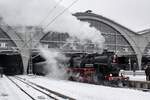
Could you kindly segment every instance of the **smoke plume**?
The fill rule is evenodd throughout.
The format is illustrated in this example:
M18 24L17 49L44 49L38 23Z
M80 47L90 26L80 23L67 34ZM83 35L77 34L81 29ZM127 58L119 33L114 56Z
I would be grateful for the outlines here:
M39 48L41 53L41 54L45 59L46 57L46 65L44 67L45 69L48 73L47 77L48 76L52 77L50 78L61 79L65 79L69 78L66 76L68 76L66 70L65 63L66 65L67 58L59 51L55 49L49 49L41 47Z
M2 16L3 21L9 25L11 26L20 27L34 26L41 27L46 31L44 32L52 31L62 33L68 33L70 37L77 38L81 44L85 44L87 41L87 40L92 42L100 48L103 48L104 38L101 34L96 28L92 27L89 26L91 25L87 22L82 22L79 20L68 11L67 11L60 16L54 21L52 20L58 15L66 8L60 5L58 6L54 10L50 12L49 16L48 15L49 11L54 7L56 6L56 1L54 0L0 0L0 19ZM64 56L54 50L51 50L40 48L43 57L47 59L47 68L50 68L51 76L54 77L59 77L63 75L64 74L62 70L64 70L61 65L57 62L61 60L57 58L64 58ZM46 16L47 16L49 17L45 19L44 22L43 20ZM43 22L41 24L41 22L42 20ZM61 73L60 71L61 69Z
M92 27L89 26L91 25L87 22L82 22L75 17L68 11L67 11L60 16L52 23L47 27L48 24L59 14L66 8L62 6L57 6L54 10L50 12L49 17L44 20L44 22L43 20L47 15L52 8L56 6L56 4L55 0L0 0L0 15L3 19L5 23L9 24L11 26L37 26L40 24L40 26L47 29L44 30L49 31L53 31L62 33L67 33L71 36L73 37L77 37L82 42L84 42L86 40L90 40L94 43L100 48L102 48L104 40L103 36L101 34L96 28ZM39 23L41 23L42 20L42 24Z

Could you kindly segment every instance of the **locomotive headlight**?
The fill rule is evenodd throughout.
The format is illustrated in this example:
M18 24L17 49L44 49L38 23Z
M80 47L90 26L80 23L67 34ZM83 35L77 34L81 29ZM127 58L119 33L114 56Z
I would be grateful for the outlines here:
M108 75L112 77L112 74Z

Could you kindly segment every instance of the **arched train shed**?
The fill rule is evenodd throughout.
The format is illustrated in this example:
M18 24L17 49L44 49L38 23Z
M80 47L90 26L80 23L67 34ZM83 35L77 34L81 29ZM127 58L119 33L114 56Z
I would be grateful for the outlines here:
M125 63L129 65L128 67L124 68L124 69L128 70L132 70L133 68L133 63L136 62L137 64L137 69L141 70L144 66L150 62L150 34L150 30L145 30L138 33L135 32L103 16L95 14L91 12L87 11L88 12L82 12L74 14L73 15L77 17L80 20L85 22L89 22L92 27L94 27L101 32L101 33L105 38L105 40L104 49L108 49L108 51L114 51L118 56ZM37 51L33 49L40 43L48 47L49 48L58 48L67 40L65 39L69 37L67 33L65 33L59 34L55 32L50 32L45 34L42 29L35 27L36 28L31 27L27 27L28 34L29 33L36 33L36 36L34 37L34 41L33 43L32 38L28 38L24 35L19 34L15 29L5 24L0 21L0 67L4 68L6 74L20 74L24 72L26 75L28 67L29 63L28 63L31 57L30 54L32 49L32 51L32 52ZM32 42L32 48L31 48L30 49L31 43ZM66 50L66 51L70 49L71 48L67 49ZM60 41L62 42L57 42Z

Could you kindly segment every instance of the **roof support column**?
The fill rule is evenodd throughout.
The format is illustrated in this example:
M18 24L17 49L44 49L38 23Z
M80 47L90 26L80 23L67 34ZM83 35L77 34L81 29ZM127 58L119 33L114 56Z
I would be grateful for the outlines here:
M23 72L23 74L27 74L28 62L29 62L30 54L29 50L27 49L23 49L22 48L21 53L23 64L23 69L24 67Z
M137 54L138 67L139 71L140 70L142 69L141 65L142 59L142 54L138 53L140 54Z

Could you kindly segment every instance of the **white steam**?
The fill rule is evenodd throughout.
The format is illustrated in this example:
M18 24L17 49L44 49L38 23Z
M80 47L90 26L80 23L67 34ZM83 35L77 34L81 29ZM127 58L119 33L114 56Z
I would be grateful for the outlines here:
M48 72L48 76L52 77L50 78L61 79L65 79L69 78L66 76L68 76L66 72L65 65L65 64L67 60L67 59L64 55L60 53L60 51L55 50L57 49L48 49L41 47L40 48L41 54L45 59L46 57L46 65L44 67L47 72Z
M48 15L47 14L50 8L51 8L57 4L53 1L55 0L0 0L0 14L3 18L6 23L12 26L37 26L44 17Z
M50 13L49 17L45 19L45 21L40 24L43 19L44 18L45 18L51 9L56 6L56 4L55 0L0 0L0 17L2 17L4 22L11 26L19 26L23 27L30 26L36 26L44 28L46 32L49 31L51 31L63 33L67 33L73 38L77 38L81 44L86 44L87 40L90 41L92 41L97 47L101 49L103 48L104 38L101 34L96 28L92 27L89 26L91 25L87 22L82 22L75 17L68 11L67 11L60 16L52 23L48 26L47 25L58 15L65 9L63 6L58 6L51 12ZM47 59L47 69L48 67L51 73L50 76L55 77L60 77L64 75L65 71L61 71L64 70L60 64L59 66L58 58L62 58L63 57L61 54L54 50L51 50L40 48L41 51L43 56ZM60 69L60 70L57 69L61 68Z
M2 16L4 21L8 24L12 26L38 26L45 17L49 12L52 8L56 6L56 4L55 0L0 0L0 16ZM73 37L77 37L81 42L84 42L86 40L90 40L94 43L100 48L102 48L103 47L104 39L100 32L96 29L94 27L90 27L90 24L86 22L82 22L75 17L68 11L67 11L60 16L52 23L47 27L47 26L56 16L62 12L65 8L61 6L57 6L52 12L51 10L49 17L45 19L45 20L41 25L44 29L46 26L46 30L49 31L54 31L62 33L69 33L69 35Z

